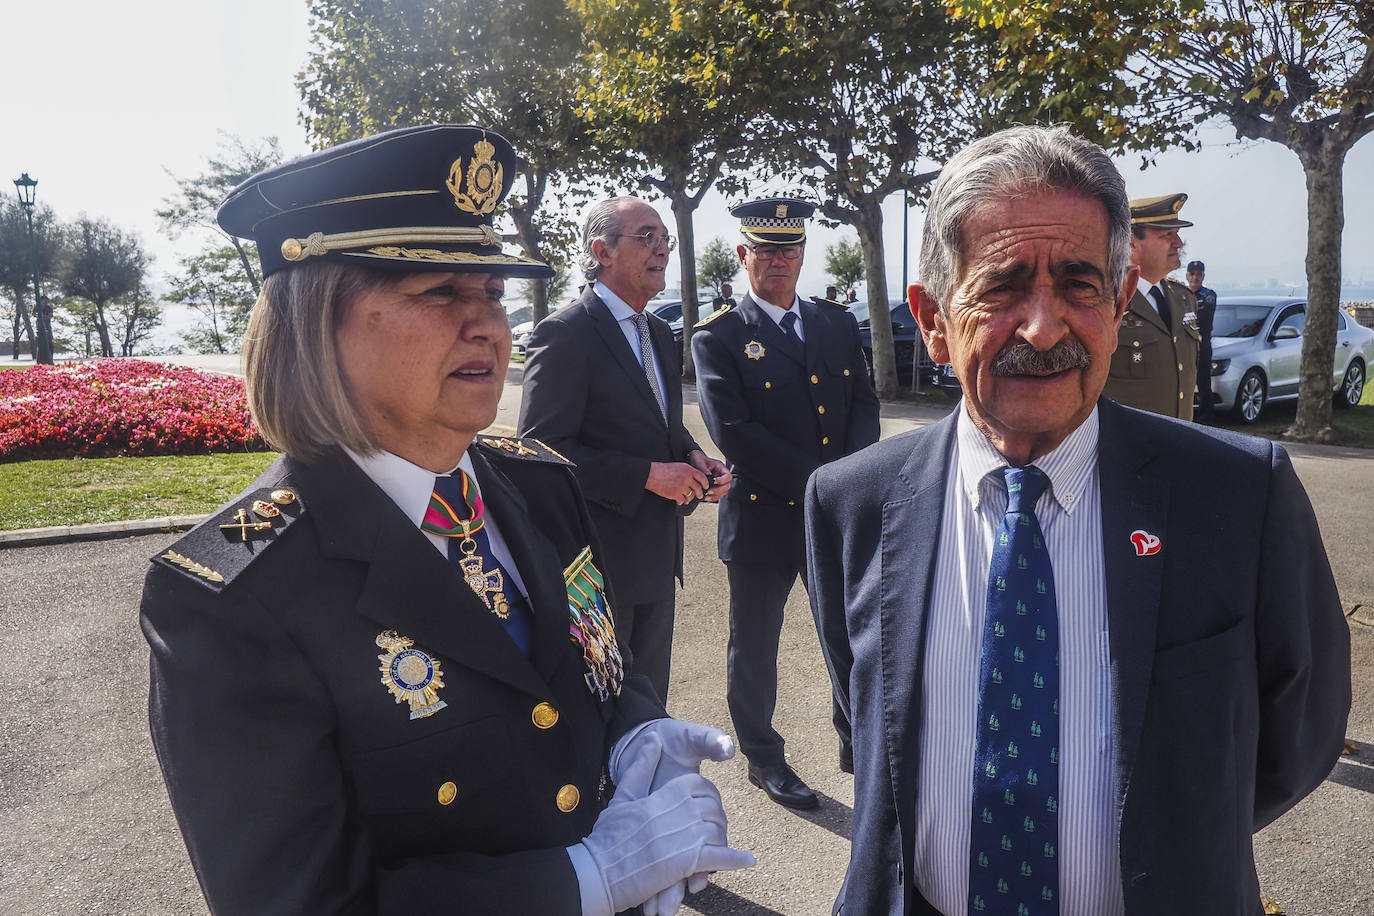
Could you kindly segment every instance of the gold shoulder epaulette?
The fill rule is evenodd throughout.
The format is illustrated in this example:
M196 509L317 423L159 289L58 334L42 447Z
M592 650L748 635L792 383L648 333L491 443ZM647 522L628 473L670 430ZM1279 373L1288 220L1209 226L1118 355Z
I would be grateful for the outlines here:
M512 457L555 464L570 465L574 463L538 439L527 437L523 438L479 436L476 441L482 447L497 455L504 457Z
M713 312L705 318L697 322L696 327L703 327L713 322L730 311L734 306L728 304Z
M822 305L831 307L844 311L847 307L839 301L820 296L812 296L812 302L817 305Z
M280 539L285 530L303 515L304 505L294 490L282 487L259 489L244 493L213 515L205 519L164 552L152 558L154 563L175 571L215 592L221 591Z

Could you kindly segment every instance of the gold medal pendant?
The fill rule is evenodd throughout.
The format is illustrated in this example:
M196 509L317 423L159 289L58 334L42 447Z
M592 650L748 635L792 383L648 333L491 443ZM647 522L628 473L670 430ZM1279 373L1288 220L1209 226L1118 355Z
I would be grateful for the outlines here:
M476 555L476 541L469 537L463 539L459 546L465 556L459 562L464 580L491 612L503 620L509 618L510 610L503 589L503 577L500 569L485 571L483 558Z

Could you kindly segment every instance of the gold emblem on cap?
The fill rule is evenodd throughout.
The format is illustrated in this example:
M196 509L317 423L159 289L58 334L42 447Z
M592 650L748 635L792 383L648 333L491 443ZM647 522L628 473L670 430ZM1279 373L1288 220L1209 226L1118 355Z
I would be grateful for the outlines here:
M380 662L381 682L393 696L397 705L406 700L409 704L411 720L427 717L446 707L446 703L438 697L438 688L444 685L439 661L414 647L414 641L389 629L378 635L375 641L377 646L386 651L377 657Z
M501 165L494 160L495 147L484 138L474 145L474 155L464 175L462 168L462 156L455 160L451 166L446 186L452 194L459 209L477 215L486 215L493 211L500 196L503 184L503 170Z
M776 206L775 214L777 218L787 218L787 206L783 204L780 204Z
M558 792L556 796L556 803L560 811L567 813L571 812L578 806L580 799L580 793L576 786L570 784L566 784Z
M747 357L752 360L760 360L765 357L766 351L763 345L759 342L755 340L751 340L745 345L744 352Z

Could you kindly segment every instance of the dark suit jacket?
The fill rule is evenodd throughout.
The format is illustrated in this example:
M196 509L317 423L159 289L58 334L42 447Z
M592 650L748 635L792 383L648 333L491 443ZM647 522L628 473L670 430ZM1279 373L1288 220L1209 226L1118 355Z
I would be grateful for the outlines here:
M879 439L879 404L868 377L856 321L843 307L801 301L799 307L805 346L804 359L796 359L779 327L747 293L738 307L711 317L694 331L692 347L697 373L699 405L707 426L737 479L719 505L718 554L725 561L789 564L800 570L804 561L803 498L807 478L821 464L848 455Z
M1350 701L1349 635L1313 512L1284 450L1265 440L1206 430L1100 400L1099 462L1110 647L1115 686L1114 747L1125 913L1260 914L1250 836L1319 785L1339 755ZM898 436L816 472L807 497L811 597L827 663L853 723L856 777L852 859L835 911L860 916L930 912L910 876L916 806L925 612L930 596L954 427L954 415L934 426ZM1130 536L1136 528L1160 535L1163 551L1137 558Z
M643 489L652 462L682 462L698 447L682 423L681 354L666 323L650 313L649 321L657 359L663 369L668 407L666 423L637 358L611 313L589 285L579 301L539 322L531 338L524 373L519 433L542 441L576 463L576 473L606 552L605 574L615 587L618 599L627 604L651 603L673 595L673 578L682 579L683 523L675 503Z
M215 914L399 914L434 905L461 913L580 913L578 886L564 847L585 837L608 799L605 758L629 725L664 714L643 678L627 680L619 698L602 701L587 688L582 651L569 640L569 607L561 572L585 545L600 552L569 469L519 457L473 455L479 483L526 584L535 620L532 660L526 658L451 566L385 494L344 455L312 467L284 458L230 506L184 537L171 551L227 574L219 586L159 558L146 579L141 622L151 648L151 731L172 803L207 900ZM440 664L444 708L416 720L381 681L377 636L392 629ZM298 517L273 540L240 541L217 530L235 509L282 486L298 494ZM560 714L551 728L537 728L532 711L545 702ZM581 800L566 814L555 802L561 787L576 786Z

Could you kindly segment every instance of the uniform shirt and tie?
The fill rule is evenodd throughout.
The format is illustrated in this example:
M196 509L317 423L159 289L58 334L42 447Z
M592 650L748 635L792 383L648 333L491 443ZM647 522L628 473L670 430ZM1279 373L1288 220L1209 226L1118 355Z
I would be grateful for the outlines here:
M666 390L666 379L663 373L661 360L653 349L649 333L647 316L643 310L637 311L601 282L596 281L593 290L606 306L624 335L636 359L645 370L647 379L665 417L667 413ZM652 360L652 372L647 363Z
M1109 916L1123 912L1113 765L1113 711L1097 455L1098 419L1096 410L1056 449L1032 462L1049 478L1050 485L1034 506L1052 563L1058 612L1060 701L1058 763L1058 913ZM923 896L942 913L959 916L969 913L971 821L975 756L979 724L979 662L988 597L988 580L995 539L1009 502L1001 471L1008 464L961 410L958 417L929 612L922 683L921 736L913 876Z
M1111 357L1108 379L1104 389L1105 396L1128 406L1182 419L1192 420L1199 340L1195 319L1184 320L1195 311L1193 294L1180 284L1162 279L1153 284L1142 278L1129 302L1118 332L1118 345Z
M755 293L754 300L764 313L774 321L787 336L794 337L800 343L804 344L805 336L802 323L799 318L799 299L795 299L789 308L784 308L768 302L760 298Z

